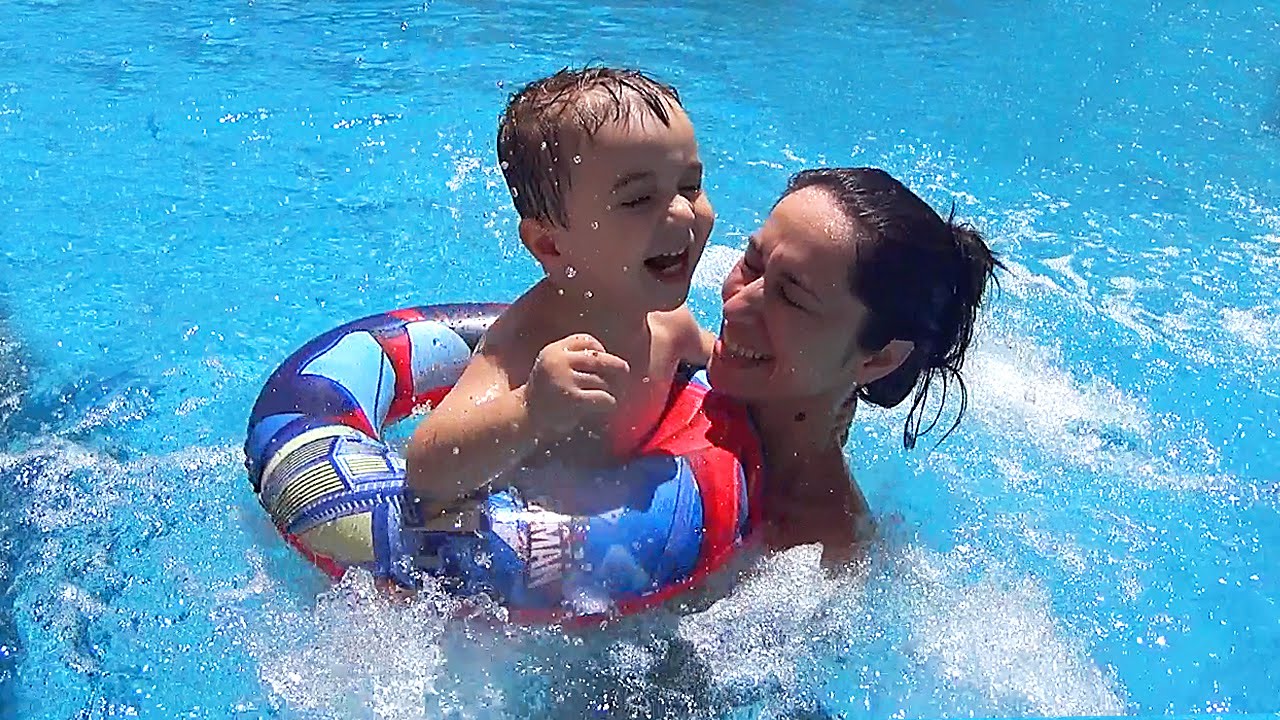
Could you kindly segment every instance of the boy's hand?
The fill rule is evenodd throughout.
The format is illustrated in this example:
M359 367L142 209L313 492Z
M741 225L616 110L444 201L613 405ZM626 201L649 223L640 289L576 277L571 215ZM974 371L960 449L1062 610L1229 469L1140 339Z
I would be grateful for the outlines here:
M589 334L575 334L545 346L538 354L523 389L530 419L537 429L537 434L545 439L559 439L577 427L586 415L611 411L616 405L616 393L623 384L630 369L626 361L607 352L601 343Z

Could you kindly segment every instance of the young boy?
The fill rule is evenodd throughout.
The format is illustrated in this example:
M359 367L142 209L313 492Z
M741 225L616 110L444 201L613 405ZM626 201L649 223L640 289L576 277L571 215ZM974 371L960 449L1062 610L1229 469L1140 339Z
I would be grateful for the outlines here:
M562 72L532 83L513 96L501 120L497 142L498 157L519 215L519 238L547 274L496 320L454 389L417 429L406 452L408 488L421 500L428 516L491 482L532 493L541 489L528 471L549 462L568 468L594 468L626 457L644 442L663 412L679 361L706 358L701 332L685 304L693 271L713 227L714 213L702 187L702 168L693 129L675 90L633 70L592 68Z

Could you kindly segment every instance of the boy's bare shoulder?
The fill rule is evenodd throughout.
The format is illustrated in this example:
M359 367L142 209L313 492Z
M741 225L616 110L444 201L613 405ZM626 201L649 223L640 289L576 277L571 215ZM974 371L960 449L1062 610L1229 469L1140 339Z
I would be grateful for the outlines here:
M690 333L698 328L698 324L685 304L674 310L668 311L662 311L650 313L649 318L651 327L656 330L661 330L665 333L676 335Z
M650 326L656 340L666 343L679 358L689 360L697 360L703 349L702 331L686 304L674 310L663 312L655 312L650 315Z
M477 354L485 356L489 361L502 367L515 384L524 383L537 355L548 342L545 337L547 329L538 310L544 289L540 283L525 293L508 307L490 326L477 350Z

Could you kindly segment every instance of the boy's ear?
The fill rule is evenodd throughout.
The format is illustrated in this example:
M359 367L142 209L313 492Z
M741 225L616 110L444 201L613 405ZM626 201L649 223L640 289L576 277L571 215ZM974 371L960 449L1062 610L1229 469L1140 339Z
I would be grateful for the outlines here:
M524 218L520 220L518 230L521 241L533 257L549 271L559 264L561 256L556 239L557 234L553 225L545 220Z

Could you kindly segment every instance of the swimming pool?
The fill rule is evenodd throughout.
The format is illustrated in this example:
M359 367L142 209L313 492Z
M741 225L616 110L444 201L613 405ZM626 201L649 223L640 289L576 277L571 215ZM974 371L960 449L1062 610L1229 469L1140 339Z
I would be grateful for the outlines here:
M30 717L253 717L806 716L888 717L1280 712L1280 449L1280 290L1280 8L1244 3L1050 3L692 2L661 10L640 2L241 2L96 4L41 0L0 6L0 263L0 679L0 715ZM301 341L349 318L415 303L511 298L537 277L519 245L492 152L494 122L508 92L539 73L591 60L640 65L679 85L697 127L719 220L691 302L710 327L718 321L718 279L792 171L816 163L884 165L932 202L977 222L1010 265L971 364L970 417L940 448L897 449L901 413L861 412L850 457L889 537L857 584L822 579L805 548L779 557L731 597L687 618L656 616L585 641L542 632L498 636L445 625L431 602L388 609L357 576L333 590L276 538L245 483L239 447L248 408L269 371Z

